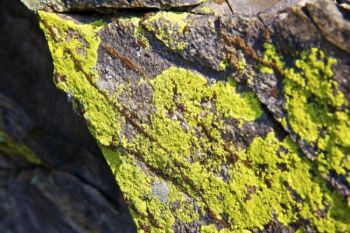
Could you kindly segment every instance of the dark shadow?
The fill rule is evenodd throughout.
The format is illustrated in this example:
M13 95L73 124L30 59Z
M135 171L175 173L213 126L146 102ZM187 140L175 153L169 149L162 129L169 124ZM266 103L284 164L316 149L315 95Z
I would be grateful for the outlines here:
M123 200L122 195L109 168L100 151L95 140L90 134L83 119L74 112L65 94L56 89L52 80L53 68L49 50L44 36L39 27L38 17L25 8L19 0L6 0L0 4L0 94L7 96L21 107L29 119L29 123L24 125L26 135L16 135L8 124L8 133L19 141L28 145L41 159L46 168L72 175L84 183L100 192L110 203L119 214L120 219L114 219L115 225L120 227L120 232L136 232L131 216ZM105 214L103 209L96 209L96 216ZM0 203L0 208L4 203Z

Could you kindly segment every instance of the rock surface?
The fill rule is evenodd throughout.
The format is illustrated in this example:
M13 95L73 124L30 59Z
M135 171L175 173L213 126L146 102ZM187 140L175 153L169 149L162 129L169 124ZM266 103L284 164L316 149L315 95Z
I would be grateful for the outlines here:
M65 94L58 91L52 81L52 60L43 33L39 30L37 17L26 9L19 1L7 1L1 3L0 10L1 23L0 28L0 77L1 82L0 89L0 233L52 233L56 232L73 233L91 232L96 233L136 232L135 228L130 214L123 200L119 189L93 138L89 134L88 129L78 116L72 110Z
M276 0L268 2L260 0L234 1L127 1L54 1L22 0L28 7L37 11L41 19L40 25L47 39L54 65L54 81L57 87L67 93L75 111L83 117L113 172L140 232L350 232L350 210L349 206L350 188L350 114L349 110L350 92L350 27L348 1L335 1L331 0L309 1Z

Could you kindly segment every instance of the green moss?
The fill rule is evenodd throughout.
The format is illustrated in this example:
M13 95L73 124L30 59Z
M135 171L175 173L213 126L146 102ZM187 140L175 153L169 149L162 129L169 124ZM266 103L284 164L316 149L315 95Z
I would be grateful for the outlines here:
M42 163L39 157L29 148L25 145L17 142L12 139L4 132L0 131L0 151L6 154L7 155L12 155L21 156L27 160L29 162L33 164L40 164Z
M315 154L321 172L326 175L333 171L342 176L346 175L349 168L349 164L345 162L349 156L350 142L349 138L350 126L350 114L348 108L348 104L342 92L339 90L337 82L333 79L333 72L332 68L336 62L335 58L326 57L325 53L318 49L314 48L307 52L302 52L299 58L295 60L294 67L286 68L281 57L272 45L265 45L266 51L264 58L268 61L274 63L284 71L283 90L285 94L286 102L287 119L283 118L284 127L290 126L293 131L303 140L320 149ZM263 68L262 73L268 69L268 74L270 68Z
M159 12L144 20L143 24L147 30L154 33L157 39L161 41L169 48L175 51L182 51L187 47L187 43L183 40L183 36L188 25L188 18L189 14L181 12Z

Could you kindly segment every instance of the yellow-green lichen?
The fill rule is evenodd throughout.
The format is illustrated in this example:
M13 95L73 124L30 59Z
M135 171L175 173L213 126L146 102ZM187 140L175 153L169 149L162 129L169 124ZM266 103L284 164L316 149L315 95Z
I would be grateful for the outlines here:
M252 121L256 119L262 115L262 111L260 103L252 92L247 92L237 93L235 90L236 85L235 81L230 77L225 84L221 82L217 83L218 84L213 85L212 89L216 95L218 105L216 106L219 111L223 113L224 116L246 121Z
M184 50L187 46L187 44L184 40L183 36L187 28L188 24L188 18L189 14L182 12L159 12L146 19L143 23L146 29L154 34L158 40L162 41L167 47L175 51L180 51Z
M317 158L319 166L319 170L326 175L333 171L340 175L346 175L350 167L345 161L348 161L350 145L350 115L348 107L349 105L341 91L339 90L337 82L333 78L333 72L332 68L336 62L335 58L326 57L325 53L317 48L313 48L309 51L302 52L299 58L295 60L294 67L285 67L281 57L277 52L273 45L265 45L266 52L263 58L277 65L284 72L283 89L286 100L287 119L283 118L285 127L289 124L292 130L303 140L318 148L315 154ZM262 72L266 73L266 69L272 68L265 68ZM267 73L271 73L269 69Z
M243 71L244 71L247 66L247 63L245 57L242 57L241 60L240 58L236 64L237 69L238 67L238 70ZM247 74L250 76L249 79L252 75Z
M262 115L263 111L256 97L251 92L237 92L235 82L230 77L226 82L208 83L206 78L196 73L180 68L169 68L150 81L142 81L150 84L154 91L151 105L155 110L150 117L149 123L143 125L137 118L133 119L117 102L117 98L112 98L97 90L94 83L98 76L94 69L97 59L97 51L100 41L97 34L99 27L89 24L83 24L52 13L40 12L41 26L47 37L54 62L55 72L58 77L57 86L74 97L83 108L84 116L89 123L89 128L98 141L103 152L111 167L122 190L140 232L173 232L175 224L201 224L202 219L211 219L212 226L198 226L198 231L209 232L219 228L221 232L246 232L261 229L275 217L285 226L307 218L311 226L320 232L349 232L349 209L342 198L329 191L321 179L315 175L311 164L306 160L298 156L297 147L289 138L282 141L278 140L272 131L265 137L256 137L247 149L235 148L233 143L225 141L222 135L227 130L225 120L239 121L241 125L254 121ZM123 134L128 127L132 127L135 132L127 136ZM326 211L326 215L322 217L317 216L320 210ZM180 16L180 22L184 23L186 17ZM175 22L177 30L182 27ZM296 200L294 192L301 197Z
M21 143L19 143L15 141L4 132L0 131L0 152L2 152L6 154L7 155L16 155L21 156L29 162L33 164L40 164L42 163L39 157L29 148L25 145Z
M145 30L141 24L141 18L139 17L134 16L130 17L119 17L118 20L122 25L126 25L127 26L131 24L134 28L133 35L137 43L141 45L145 49L149 47L149 41L147 37L145 35Z
M278 54L276 48L272 44L266 43L263 46L265 50L263 57L263 61L271 64L275 64L279 67L284 67L284 62L282 56ZM260 70L262 73L269 74L274 74L274 69L271 67L263 65L259 65Z
M145 35L144 29L139 23L136 27L135 25L134 32L134 37L136 41L140 44L141 44L142 47L147 48L150 46L148 38Z
M193 212L190 203L188 203L184 194L175 186L171 183L167 183L169 193L169 197L166 201L158 199L158 198L152 191L152 186L160 179L149 173L145 173L139 166L139 162L130 156L124 156L120 167L117 172L115 172L117 180L130 207L135 221L139 228L139 233L146 229L151 228L151 232L172 232L172 226L175 222L175 218L183 222L183 223L190 222L198 218L198 213ZM181 208L170 207L175 204L181 206Z
M40 25L46 36L53 60L55 75L61 77L62 81L56 83L58 88L73 96L76 101L84 107L84 116L90 123L91 132L102 145L109 145L112 140L112 136L115 135L116 129L121 129L118 120L119 116L101 93L89 83L96 81L97 75L94 69L97 59L97 52L100 42L97 32L101 29L100 20L97 27L95 23L87 24L83 24L53 13L39 12L41 19Z
M199 8L195 10L196 12L196 13L208 15L213 15L215 12L213 9L207 6L200 6Z
M236 96L234 89L235 83L231 80L226 83L220 82L212 85L208 85L205 78L192 72L177 68L169 68L151 82L154 89L153 103L157 110L153 115L148 131L157 138L157 143L140 136L123 146L139 151L147 167L152 168L172 179L166 181L175 194L175 198L171 198L168 203L164 203L151 196L142 199L142 195L151 193L152 180L145 187L146 191L138 185L140 195L132 191L130 184L124 187L123 182L130 182L130 177L118 178L121 171L117 171L117 180L130 203L138 203L143 200L152 217L158 225L154 226L149 218L150 214L146 211L134 215L139 226L149 225L153 232L172 232L172 224L177 220L188 222L195 221L202 215L202 211L208 208L218 221L224 221L222 216L226 216L228 227L221 232L241 232L252 230L262 229L275 215L280 222L286 225L296 222L302 218L308 219L313 227L322 233L331 230L342 232L349 230L349 211L343 199L329 191L319 177L313 178L311 174L312 166L307 160L300 158L297 152L299 148L288 138L281 142L271 132L264 138L256 137L247 150L236 150L231 147L238 155L240 159L237 163L228 165L228 182L219 175L223 165L230 155L229 151L225 150L223 141L220 135L223 125L220 121L223 117L234 118L247 117L249 121L256 119L262 112L260 105L253 104L255 97L245 92L246 97ZM211 132L211 138L197 135L201 121ZM184 200L189 197L189 203L195 203L200 209L196 214L195 207L190 215L191 209L183 210L189 206ZM329 208L327 217L320 219L316 213L325 208ZM333 215L334 210L338 209L340 204L344 211L342 215ZM229 103L234 103L238 100L245 103L245 108L239 104L225 105ZM203 232L210 232L214 226L202 227ZM235 113L235 108L242 109L242 114L227 114L227 112ZM206 109L200 104L206 100L211 100ZM174 116L181 108L182 120ZM298 194L302 200L294 200L293 191ZM165 206L172 206L179 202L175 211ZM145 176L140 168L138 174L146 177L153 177L149 174ZM220 93L228 98L220 99ZM244 164L249 159L251 166ZM123 174L132 174L123 170ZM256 112L249 117L249 112ZM162 211L162 215L158 215L158 211ZM243 108L251 109L245 112ZM178 213L188 213L182 216ZM126 154L125 162L129 159ZM286 169L279 169L283 165ZM218 111L215 115L214 108ZM137 164L134 160L133 167ZM282 147L284 152L280 152ZM208 150L212 151L209 155Z
M219 70L221 71L225 71L229 65L229 62L227 58L225 59L224 59L220 62L219 66Z
M289 114L288 118L292 128L305 140L309 142L315 142L319 136L321 129L333 123L333 121L337 119L337 114L330 114L330 111L346 104L343 94L338 90L336 81L332 79L333 73L331 67L337 61L332 58L325 58L324 52L320 51L317 49L312 49L310 53L302 52L300 59L296 60L295 65L298 70L291 68L286 71L286 78L284 82L284 91L288 99L286 107ZM345 123L347 119L342 119ZM343 114L339 112L338 114Z

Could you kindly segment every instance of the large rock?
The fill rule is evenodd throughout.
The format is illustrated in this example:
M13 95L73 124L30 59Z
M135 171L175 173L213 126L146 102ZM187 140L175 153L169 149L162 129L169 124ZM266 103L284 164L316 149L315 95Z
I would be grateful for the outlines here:
M114 179L95 142L84 123L72 110L65 94L58 91L52 83L52 60L43 33L39 30L37 17L26 9L19 1L1 2L0 11L1 24L0 29L0 138L0 232L7 233L52 233L57 232L72 233L91 232L95 233L135 232L135 228L130 214L122 198L121 193Z
M348 200L350 196L350 115L349 111L350 91L349 5L347 1L282 1L219 1L195 2L191 1L161 2L80 1L26 1L27 6L37 11L41 19L40 25L46 36L53 60L55 85L67 94L76 112L84 118L113 172L140 232L350 232L350 210ZM141 7L142 11L126 11L121 9Z

